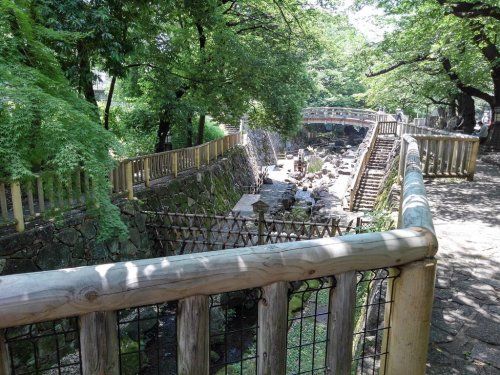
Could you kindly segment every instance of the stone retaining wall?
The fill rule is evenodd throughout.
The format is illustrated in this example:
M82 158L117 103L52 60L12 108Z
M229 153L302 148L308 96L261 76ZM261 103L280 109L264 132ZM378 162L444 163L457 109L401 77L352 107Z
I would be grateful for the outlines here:
M138 200L130 201L121 198L115 202L120 209L122 219L127 225L129 233L127 238L122 240L116 239L105 242L98 242L99 227L95 220L85 210L69 212L61 222L44 222L22 233L15 232L0 237L0 275L46 270L146 258L155 256L146 229L146 215L141 213L141 209L166 209L170 211L188 212L227 213L237 201L243 192L242 185L251 185L255 182L254 172L246 149L239 147L232 150L213 164L198 171L194 170L181 173L177 179L166 180L156 184L150 189L139 189L136 194Z

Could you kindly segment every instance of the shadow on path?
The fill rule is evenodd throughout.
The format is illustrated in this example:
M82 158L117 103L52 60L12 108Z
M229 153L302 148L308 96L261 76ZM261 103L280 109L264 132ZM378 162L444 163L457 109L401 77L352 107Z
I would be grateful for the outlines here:
M461 181L432 181L427 186L427 191L434 217L434 222L439 242L438 267L427 370L427 374L500 374L500 167L478 162L477 173L473 182Z

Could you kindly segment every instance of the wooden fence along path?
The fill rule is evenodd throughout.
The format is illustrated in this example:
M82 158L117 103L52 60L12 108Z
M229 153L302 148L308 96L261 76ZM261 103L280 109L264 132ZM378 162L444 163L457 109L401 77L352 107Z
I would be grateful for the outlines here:
M147 225L151 233L155 234L153 239L157 253L163 255L176 255L253 246L261 244L271 244L339 236L356 233L361 230L362 223L361 218L353 219L345 226L340 226L340 219L331 219L325 223L298 221L286 221L267 218L252 218L240 216L229 216L177 213L153 212L144 211L149 217Z
M375 126L367 147L361 156L349 189L349 210L353 211L356 201L356 197L359 191L363 176L367 170L369 161L374 149L376 140L379 136L392 135L399 137L404 140L404 135L410 135L418 143L423 177L428 178L449 178L453 177L473 179L476 167L476 162L479 149L479 137L454 133L414 124L420 122L417 118L413 124L391 121L385 121L377 122ZM407 142L403 141L401 143L399 173L401 177L404 173L404 157L407 151Z
M56 330L65 330L56 320L69 317L78 317L79 324L72 327L80 344L74 358L84 374L118 374L123 371L122 347L116 338L121 329L117 321L117 311L137 306L159 306L169 301L178 301L175 316L177 335L173 338L176 350L176 365L178 374L208 374L210 357L210 295L253 288L262 290L258 305L257 350L255 357L257 374L285 374L287 358L288 284L296 281L335 276L335 286L328 290L327 341L323 363L328 373L349 373L353 360L351 347L354 323L356 271L396 267L399 273L387 286L387 300L392 302L382 310L385 328L381 334L382 350L379 355L380 373L391 375L424 373L433 293L437 244L424 187L418 141L405 134L406 151L403 157L403 196L399 229L378 233L367 233L249 247L50 271L34 274L19 274L0 277L0 329L39 322L52 322ZM7 329L5 338L0 340L0 366L4 374L14 374L19 363L11 363L11 353L19 349ZM155 319L166 319L158 311ZM59 356L56 370L62 367ZM139 341L139 357L142 350Z
M78 170L65 178L48 172L38 175L27 181L0 182L0 225L15 225L18 231L23 231L25 227L25 221L38 217L49 211L62 211L85 205L93 196L93 190L92 181L84 170ZM111 189L110 193L114 195L125 195L129 198L133 198L134 185L144 184L147 188L151 185L151 181L169 176L176 177L180 172L194 168L198 168L209 163L226 152L231 148L242 143L242 133L234 133L198 146L135 157L120 161L110 175Z

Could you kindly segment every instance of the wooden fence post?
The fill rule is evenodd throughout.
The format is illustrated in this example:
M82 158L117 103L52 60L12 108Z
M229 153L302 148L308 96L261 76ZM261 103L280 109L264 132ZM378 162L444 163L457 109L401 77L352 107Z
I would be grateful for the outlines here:
M218 155L218 142L216 139L213 144L214 146L214 158L217 159Z
M284 375L286 371L287 333L288 297L288 283L282 281L262 287L262 297L259 302L258 309L258 354L257 375Z
M436 259L427 259L407 264L401 267L399 276L393 280L392 287L393 301L390 310L390 328L387 341L387 355L384 374L391 375L405 374L410 375L419 375L425 373L432 308L436 265Z
M24 217L22 200L20 183L17 181L11 183L11 192L13 211L14 218L16 221L16 230L19 232L23 232L25 229Z
M177 152L173 152L172 155L172 172L175 178L178 174L178 154Z
M131 161L127 161L125 167L125 172L126 186L128 195L128 199L132 199L134 198L133 187L133 172L132 163Z
M209 301L207 296L201 295L183 299L178 302L177 323L178 353L178 375L192 375L190 374L203 375L209 375L209 358L210 354L209 337Z
M116 375L120 373L119 364L119 350L117 320L117 316L115 311L110 311L106 312L96 312L90 313L80 316L79 320L80 324L80 338L81 356L83 375L96 375L105 374Z
M327 333L328 337L328 341L326 357L327 374L348 374L351 372L352 360L352 354L354 323L354 317L356 298L356 284L357 280L355 271L350 271L335 276L336 282L336 286L330 290L330 312L328 325L329 329Z
M402 181L404 177L405 163L406 159L407 143L402 135L401 139L401 143L399 157L399 162L398 175L400 183Z
M200 148L198 147L196 148L195 149L195 165L197 169L200 169Z
M12 373L11 370L10 356L9 355L8 347L5 340L4 331L0 329L0 375L9 375Z
M479 141L474 141L473 144L468 167L468 175L467 179L471 182L474 178L475 171L476 167L476 163L479 149Z
M149 188L150 186L150 159L146 157L145 159L144 157L144 180L145 186Z
M206 165L209 165L210 163L210 143L207 143L205 147L206 149Z

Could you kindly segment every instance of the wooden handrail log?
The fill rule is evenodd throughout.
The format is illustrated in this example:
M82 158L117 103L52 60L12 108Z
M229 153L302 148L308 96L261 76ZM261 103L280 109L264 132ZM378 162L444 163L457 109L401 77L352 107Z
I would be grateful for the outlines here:
M475 136L470 136L459 134L454 133L451 133L447 134L411 134L415 139L422 140L449 140L467 142L479 142L479 138Z
M404 228L413 227L421 227L431 232L435 238L435 232L432 220L432 215L431 213L423 179L418 143L413 136L404 135L403 140L406 144L406 159L404 162L404 176L402 192L402 202L400 227ZM429 254L430 257L435 254Z
M424 258L435 250L435 236L421 228L412 228L331 238L277 244L151 259L24 274L18 274L0 277L0 328L56 319L98 311L109 311L179 299L197 295L207 295L263 286L274 282L303 280L351 271L396 266Z

